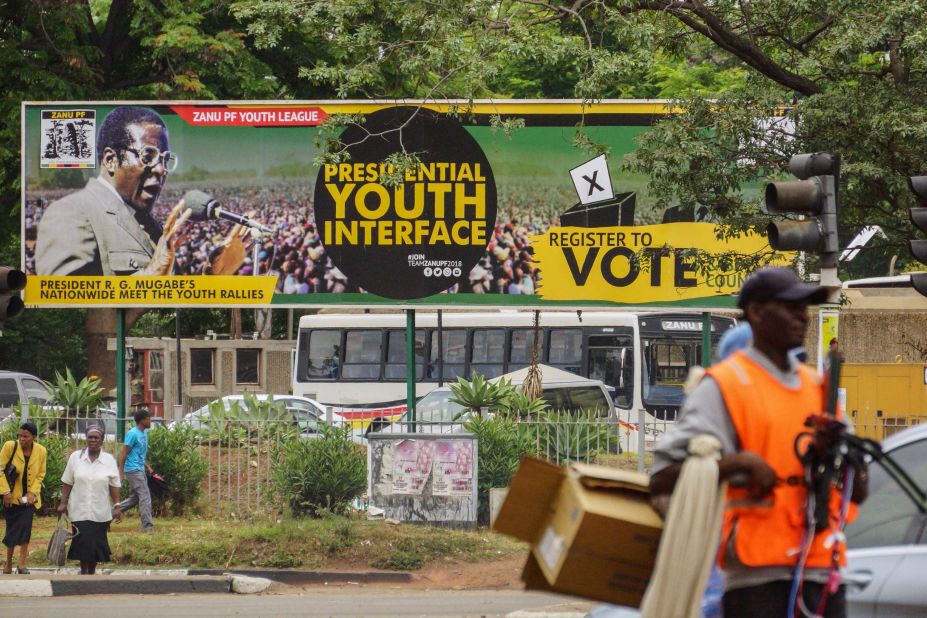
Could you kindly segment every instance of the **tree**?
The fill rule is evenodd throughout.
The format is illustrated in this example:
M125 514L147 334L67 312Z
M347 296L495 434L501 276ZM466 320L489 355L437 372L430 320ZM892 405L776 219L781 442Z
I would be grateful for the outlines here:
M299 71L311 82L335 89L342 97L379 97L402 90L409 96L438 100L529 94L535 96L573 96L592 101L605 97L674 97L678 114L659 123L624 164L650 175L650 190L665 205L703 205L731 231L766 227L758 192L744 190L781 171L794 152L825 150L843 155L840 218L848 239L865 224L881 224L890 241L869 246L849 269L851 275L886 267L891 253L908 254L901 248L909 228L904 220L909 198L903 179L927 169L927 27L924 1L836 2L785 0L772 3L704 2L693 0L451 0L441 3L389 0L379 2L243 0L232 9L247 25L257 48L273 50L290 38L325 33L329 58L307 58ZM787 122L769 121L787 113Z
M667 97L675 100L677 114L658 123L624 165L650 175L650 192L664 205L704 206L731 232L765 227L757 187L766 176L780 172L793 152L827 150L843 155L840 216L847 240L864 224L881 224L889 241L870 244L849 268L849 274L882 274L892 252L908 258L901 245L908 232L905 207L911 200L903 179L927 171L927 27L924 1L781 0L773 3L703 2L696 0L378 0L201 0L156 2L121 0L13 0L0 7L0 59L4 67L0 135L0 207L14 216L0 219L0 238L17 238L19 216L19 108L21 100L269 98L407 98L433 100L515 97L577 97L587 101L621 97ZM112 356L93 353L89 361L110 367ZM104 331L90 343L95 351L108 334ZM598 148L578 131L577 144ZM776 115L787 114L787 122L770 123Z
M0 218L0 238L9 239L18 257L20 209L20 104L22 100L85 100L223 98L270 98L290 96L286 86L274 77L277 73L248 47L246 34L228 10L229 3L200 0L181 2L133 2L129 0L43 0L31 2L13 0L0 6L0 62L5 68L0 106L0 187L0 210L12 215ZM30 312L9 326L4 343L5 368L14 365L34 369L46 377L51 367L8 360L32 358L38 336L55 339L61 347L44 360L72 364L78 372L85 357L89 372L101 376L109 387L114 383L114 355L106 350L106 339L115 334L114 310L61 311ZM75 340L74 317L86 315L84 346ZM69 328L53 328L63 319ZM129 324L141 312L130 315Z

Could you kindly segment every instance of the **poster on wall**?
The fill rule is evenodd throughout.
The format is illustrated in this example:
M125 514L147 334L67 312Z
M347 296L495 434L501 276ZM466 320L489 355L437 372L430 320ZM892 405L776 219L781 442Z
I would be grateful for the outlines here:
M421 495L424 486L432 472L435 452L435 445L434 441L412 440L405 440L395 445L393 450L394 466L392 473L392 494Z
M696 221L696 205L659 209L643 175L623 170L621 159L636 148L638 138L669 112L662 102L530 102L508 101L423 105L395 102L212 102L23 103L22 261L29 278L24 300L31 306L251 306L544 307L633 306L728 307L745 274L729 259L697 269L695 254L776 258L763 237L751 235L721 240L714 223ZM609 154L594 157L574 144L579 122L592 140L608 148ZM524 126L508 132L499 130L497 120L518 118Z
M433 485L432 494L438 496L466 496L472 494L474 477L473 466L473 442L457 440L436 440L435 445L433 467Z
M839 311L833 310L820 310L819 314L819 331L817 362L817 368L819 372L824 372L827 368L827 358L830 350L839 351L838 335L839 319Z

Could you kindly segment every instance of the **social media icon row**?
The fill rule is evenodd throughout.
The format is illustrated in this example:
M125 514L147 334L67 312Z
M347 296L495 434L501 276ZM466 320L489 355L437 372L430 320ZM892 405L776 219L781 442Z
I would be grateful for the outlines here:
M440 268L442 267L425 267L423 272L426 277L460 277L462 273L461 268L457 267L453 268L449 267Z

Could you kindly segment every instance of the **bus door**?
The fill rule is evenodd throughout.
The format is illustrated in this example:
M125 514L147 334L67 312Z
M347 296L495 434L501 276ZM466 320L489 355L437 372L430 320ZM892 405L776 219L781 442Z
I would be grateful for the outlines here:
M613 388L612 394L616 407L628 409L632 407L634 396L634 365L633 334L631 329L603 328L588 332L586 336L587 364L588 369L587 376L591 379L596 379Z

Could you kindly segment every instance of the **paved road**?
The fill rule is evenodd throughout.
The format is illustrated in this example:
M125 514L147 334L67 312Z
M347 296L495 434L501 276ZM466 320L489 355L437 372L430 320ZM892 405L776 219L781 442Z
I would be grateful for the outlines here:
M250 618L294 616L432 617L480 617L503 616L512 611L572 603L573 599L554 595L511 591L444 591L388 590L368 588L331 589L308 589L298 593L246 596L230 594L164 595L143 596L139 595L74 596L37 599L0 598L3 616L16 616L68 618L102 618L108 616L139 618L157 618L246 616Z

